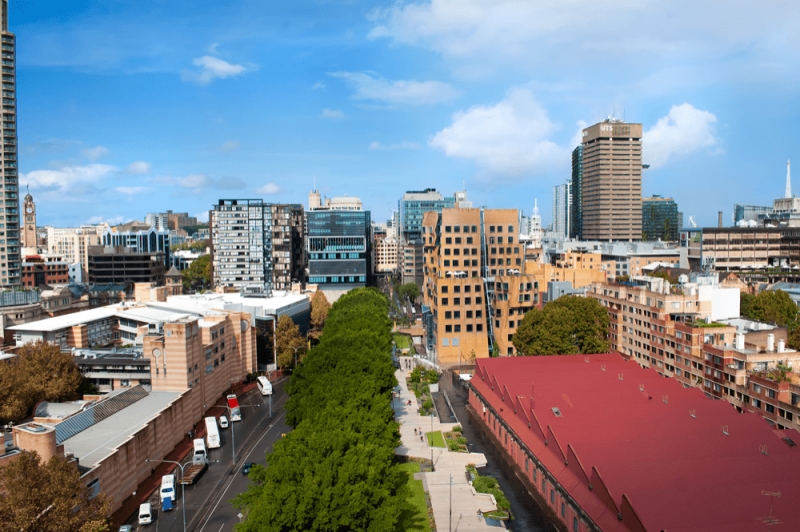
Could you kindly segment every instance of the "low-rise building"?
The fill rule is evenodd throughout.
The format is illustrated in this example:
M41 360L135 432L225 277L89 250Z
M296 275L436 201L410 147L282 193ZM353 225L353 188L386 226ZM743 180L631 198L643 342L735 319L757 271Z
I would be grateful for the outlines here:
M793 502L800 496L800 455L797 451L798 432L775 430L758 415L738 412L723 401L709 400L700 390L688 388L612 353L601 355L546 356L479 360L469 386L469 404L476 423L500 451L529 492L560 530L583 531L706 530L752 530L778 518L786 529L800 528L800 507Z
M69 281L69 264L62 257L45 255L26 255L22 263L21 282L23 287L28 288L33 288L45 285L51 286L55 284L67 284Z
M165 262L165 256L163 252L137 252L128 247L116 246L91 246L88 251L88 279L90 284L120 283L120 284L141 282L148 283L164 284L166 271Z

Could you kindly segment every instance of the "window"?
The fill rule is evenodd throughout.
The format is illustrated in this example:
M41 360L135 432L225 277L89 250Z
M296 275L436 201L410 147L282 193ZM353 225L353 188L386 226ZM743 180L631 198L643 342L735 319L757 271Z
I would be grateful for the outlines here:
M441 293L448 293L449 286L442 286L441 289Z
M452 312L450 311L445 311L445 319L451 319L452 317Z
M448 325L450 324L446 325L445 326L445 332L447 333L451 333L452 331L452 325Z
M461 332L461 326L460 324L456 324L454 327L454 332L459 333ZM455 338L454 341L455 343Z
M563 502L562 501L561 508L561 515L562 517L566 517L566 504Z
M471 324L467 324L466 327L466 332L473 332L473 325Z
M449 303L449 299L447 298L442 298L442 304L443 306L447 306Z
M577 517L573 517L573 532L579 532L579 524L578 519Z
M551 504L555 504L555 491L551 489L550 494L550 500Z

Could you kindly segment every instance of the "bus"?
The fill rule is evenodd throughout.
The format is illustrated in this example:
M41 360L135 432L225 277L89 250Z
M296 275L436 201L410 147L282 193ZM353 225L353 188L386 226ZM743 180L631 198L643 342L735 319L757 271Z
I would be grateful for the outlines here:
M241 415L241 411L237 397L235 394L227 395L227 401L230 412L231 422L241 421L242 417Z
M215 417L205 417L206 433L207 431L206 440L208 449L220 448L220 437L216 419Z
M257 384L260 392L262 396L272 395L272 385L268 378L264 376L259 376L257 379Z

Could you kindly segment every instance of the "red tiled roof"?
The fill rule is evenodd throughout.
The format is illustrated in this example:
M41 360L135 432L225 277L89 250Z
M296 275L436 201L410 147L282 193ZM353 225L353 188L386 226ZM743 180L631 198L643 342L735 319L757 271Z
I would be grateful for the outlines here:
M550 472L603 530L626 530L637 523L631 509L647 530L665 531L688 530L758 530L766 527L758 519L770 515L770 498L761 492L780 492L782 497L774 499L773 512L784 530L800 530L800 447L791 447L780 439L786 435L800 445L800 435L795 431L776 431L757 414L741 414L726 401L708 399L700 389L686 389L676 379L667 379L616 354L479 359L472 385L485 398ZM553 408L558 407L562 417L555 416ZM603 503L604 489L611 497ZM616 516L623 513L622 523ZM767 455L760 452L766 446Z

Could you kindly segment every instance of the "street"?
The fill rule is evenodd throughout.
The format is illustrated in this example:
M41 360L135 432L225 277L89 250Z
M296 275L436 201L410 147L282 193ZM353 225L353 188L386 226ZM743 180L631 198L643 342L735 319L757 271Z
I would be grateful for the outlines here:
M194 485L185 486L186 512L186 531L232 531L235 524L239 522L238 511L230 503L231 499L248 488L248 478L240 472L242 467L247 461L264 465L265 455L289 428L284 421L284 406L287 396L283 389L284 381L273 384L272 418L269 414L269 398L261 396L256 388L240 398L242 421L230 424L229 429L220 429L221 445L219 449L212 449L209 453L209 467ZM181 488L177 487L177 503L171 512L156 511L153 524L139 529L156 531L181 531L183 527L183 502ZM237 463L233 464L231 430L235 430L234 440ZM150 499L158 502L158 492ZM136 523L135 515L128 523ZM176 475L180 476L180 470L176 470Z

